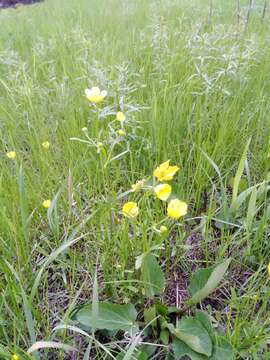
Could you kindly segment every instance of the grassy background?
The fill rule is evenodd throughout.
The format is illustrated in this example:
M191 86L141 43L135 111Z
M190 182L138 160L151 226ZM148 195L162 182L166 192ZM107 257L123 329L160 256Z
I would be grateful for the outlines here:
M207 264L232 254L234 260L233 282L229 282L220 307L212 309L213 315L221 319L239 359L267 359L266 348L269 341L269 318L267 314L269 291L265 269L269 258L267 195L259 202L256 223L248 234L245 230L247 207L243 207L234 219L222 218L220 210L224 205L219 179L205 152L219 168L228 199L231 193L230 180L235 174L247 141L251 137L244 177L250 186L267 179L269 168L269 88L270 81L269 12L262 22L263 1L257 1L246 24L248 1L240 1L240 20L238 24L235 1L214 1L211 13L208 1L154 0L103 0L97 1L77 0L49 0L41 4L0 11L0 151L1 155L0 190L0 341L11 350L27 349L34 338L50 339L52 329L75 304L74 297L83 302L90 299L93 272L97 263L100 271L99 278L104 297L120 301L138 297L124 282L121 287L114 283L105 287L104 283L131 279L135 256L140 254L147 234L145 230L163 214L160 205L149 200L139 218L143 232L130 242L128 229L116 220L122 205L116 195L129 189L136 180L149 175L157 164L168 159L181 167L174 190L177 195L189 203L189 217L204 217L204 224L190 220L190 227L174 226L174 234L167 239L165 256L169 278L173 271L189 273L195 263ZM100 138L102 125L90 126L93 115L84 96L84 89L96 85L108 90L107 111L116 112L121 101L125 109L134 110L135 125L128 128L128 141L131 151L122 161L116 161L104 170L96 151L78 142L70 141L70 137L82 137L82 127L88 126L90 137ZM77 231L76 236L84 235L77 244L54 259L44 270L36 294L30 297L38 271L47 259L91 214L91 219ZM204 257L186 259L185 242L195 234L199 236ZM55 196L62 189L57 201L57 213L52 220L42 207L42 201ZM22 287L34 317L34 331L30 340L28 321L23 310ZM215 217L238 224L237 232L227 227L217 228L212 224ZM16 149L16 161L9 160L4 153ZM50 140L50 150L44 150L40 143ZM173 242L174 246L172 258L170 250Z

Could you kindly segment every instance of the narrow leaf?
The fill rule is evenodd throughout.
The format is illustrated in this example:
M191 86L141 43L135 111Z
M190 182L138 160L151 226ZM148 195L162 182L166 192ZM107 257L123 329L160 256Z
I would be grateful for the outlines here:
M245 162L247 158L247 154L248 150L251 140L251 138L250 138L247 143L245 147L244 151L240 160L238 168L236 174L234 178L233 186L232 203L232 207L237 197L238 191L239 186L241 178L242 177L245 165Z

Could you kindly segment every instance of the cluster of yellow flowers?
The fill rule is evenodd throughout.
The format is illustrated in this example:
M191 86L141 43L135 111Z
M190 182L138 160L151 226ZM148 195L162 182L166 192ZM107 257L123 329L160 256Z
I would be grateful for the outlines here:
M163 163L154 170L153 175L160 183L153 187L154 192L159 199L163 201L168 201L167 212L168 217L174 219L178 219L183 216L187 214L188 204L176 198L169 200L172 193L172 186L165 182L172 180L174 176L178 171L179 167L170 165L170 160ZM139 212L139 208L137 202L128 202L123 205L122 211L124 215L130 218L134 218L138 216ZM138 191L144 186L145 180L141 180L136 183L132 185L131 191L134 192ZM164 229L160 229L161 233L166 231L165 226Z

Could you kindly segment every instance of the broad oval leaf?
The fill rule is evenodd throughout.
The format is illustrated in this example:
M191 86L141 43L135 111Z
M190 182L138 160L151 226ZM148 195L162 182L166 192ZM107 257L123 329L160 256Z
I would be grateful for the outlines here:
M208 357L212 355L212 341L210 335L201 323L201 322L194 318L190 317L183 317L177 325L173 332L176 337L185 343L189 347L194 351L200 354L205 355Z
M165 287L165 278L161 268L157 261L155 256L149 253L143 257L141 271L141 279L144 283L145 295L149 297L149 298L153 298L154 296L163 292Z
M107 302L98 302L97 315L96 317L91 304L83 306L80 310L78 310L74 317L75 320L79 322L82 326L89 328L98 329L117 330L121 330L131 332L137 332L138 328L136 324L137 312L135 308L132 304L114 304Z
M219 284L226 272L232 259L229 258L224 261L216 266L196 271L194 275L192 276L188 290L192 298L188 300L188 304L191 305L195 304L199 302L205 298L218 287Z
M172 346L174 354L174 359L177 360L186 359L186 355L187 356L192 360L205 360L209 359L207 356L200 354L194 351L187 345L182 341L176 338L173 341Z
M225 336L216 335L214 347L213 354L210 359L213 360L234 360L235 358L232 347L230 343L226 338Z

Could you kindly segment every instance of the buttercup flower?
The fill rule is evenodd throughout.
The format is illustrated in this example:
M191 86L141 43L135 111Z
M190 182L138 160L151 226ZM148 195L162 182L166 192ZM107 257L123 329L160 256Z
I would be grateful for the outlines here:
M47 209L50 208L51 204L51 200L47 199L48 200L44 200L42 204L43 207Z
M270 263L269 261L268 268L268 273L270 277Z
M19 356L15 354L13 356L12 354L11 360L20 360Z
M168 184L160 184L154 187L154 191L159 199L163 201L166 201L169 197L171 193L172 187Z
M102 102L107 95L107 91L106 90L102 90L102 91L97 87L93 87L90 89L85 89L85 93L86 97L90 102L94 103L98 103Z
M42 143L42 147L47 150L49 149L50 145L51 144L47 141L46 141Z
M161 234L163 234L167 233L168 230L166 226L163 225L159 227L161 228L159 229Z
M128 202L126 203L125 203L122 209L123 214L128 217L133 218L134 218L138 215L139 211L139 209L136 202Z
M9 151L11 152L7 152L6 155L9 159L15 159L16 157L16 152L14 151Z
M138 181L134 184L131 186L133 192L137 192L138 191L144 186L144 182L146 182L144 180L140 180Z
M117 111L116 118L117 120L121 122L124 122L126 118L125 114L124 113L119 111L118 113Z
M120 129L119 131L118 129L118 134L121 136L125 136L126 135L126 131L122 129Z
M187 214L188 205L184 202L179 200L180 199L174 199L170 201L167 208L167 213L170 218L174 219L178 219L183 216Z
M153 175L160 181L167 181L172 180L174 176L179 169L179 167L175 166L170 166L170 160L167 160L167 161L163 163L155 169Z

